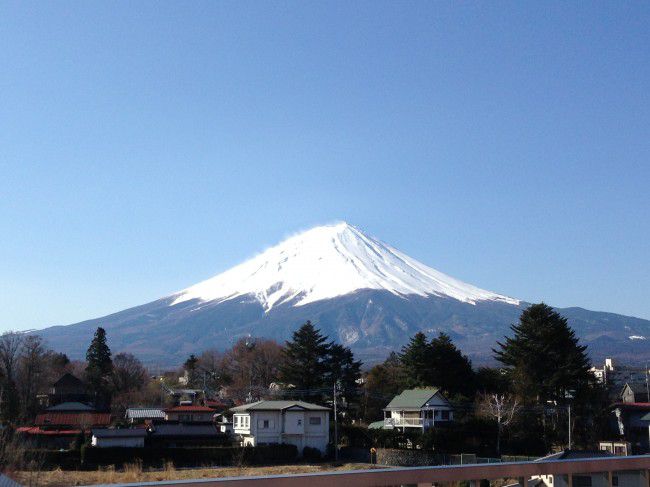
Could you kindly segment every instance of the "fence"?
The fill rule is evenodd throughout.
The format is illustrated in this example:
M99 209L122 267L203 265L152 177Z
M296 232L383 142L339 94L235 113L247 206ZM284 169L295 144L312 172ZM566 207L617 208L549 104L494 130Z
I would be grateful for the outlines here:
M438 483L469 481L475 482L480 479L492 479L517 478L526 487L528 477L536 475L567 475L569 486L573 475L601 473L607 474L611 480L614 471L636 471L642 480L641 485L650 487L650 455L638 456L562 460L539 462L524 462L469 465L457 465L429 467L391 468L371 470L324 472L310 474L278 475L213 479L197 479L185 481L167 481L146 483L148 485L178 487L293 487L309 485L309 487L371 487L412 484L423 487ZM124 484L121 487L143 485L139 484Z
M376 463L380 465L393 466L457 465L480 464L487 464L509 462L533 461L537 457L519 456L504 456L500 458L480 457L475 454L438 454L431 451L411 449L398 449L378 448L376 455Z

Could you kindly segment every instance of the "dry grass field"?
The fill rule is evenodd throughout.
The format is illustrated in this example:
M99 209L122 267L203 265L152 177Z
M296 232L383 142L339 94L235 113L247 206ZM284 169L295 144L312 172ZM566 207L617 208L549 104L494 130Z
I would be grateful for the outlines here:
M95 471L70 471L56 470L36 472L18 472L12 476L23 485L30 486L59 487L119 483L171 480L210 478L237 476L249 476L308 473L324 471L345 470L353 470L373 468L383 468L376 465L353 463L339 464L335 465L326 463L313 465L294 465L259 467L241 467L207 468L180 470L176 469L170 463L163 470L155 471L144 471L139 464L128 465L123 471L117 471L113 468L100 469Z

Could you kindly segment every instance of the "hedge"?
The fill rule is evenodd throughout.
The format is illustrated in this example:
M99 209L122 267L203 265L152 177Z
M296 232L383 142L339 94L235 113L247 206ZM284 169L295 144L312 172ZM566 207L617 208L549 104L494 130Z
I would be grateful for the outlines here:
M90 469L95 469L100 466L115 465L118 469L127 464L141 462L144 468L158 468L169 462L178 467L248 465L275 464L288 463L294 461L297 457L297 448L293 445L275 445L248 447L209 447L163 448L150 447L140 448L128 448L114 447L108 448L84 447L80 450L56 451L30 450L26 452L29 457L35 459L37 464L42 465L46 468L61 468L65 470Z

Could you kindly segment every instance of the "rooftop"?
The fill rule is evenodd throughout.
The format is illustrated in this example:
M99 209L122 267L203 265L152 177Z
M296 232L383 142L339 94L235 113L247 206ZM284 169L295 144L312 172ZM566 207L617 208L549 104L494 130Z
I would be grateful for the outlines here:
M314 404L301 401L275 400L264 400L231 408L231 411L236 412L259 411L274 411L283 410L291 408L295 408L312 411L329 411L329 408Z
M68 387L73 386L79 387L83 387L83 382L78 378L70 373L66 373L58 379L53 385L55 387L60 387L64 386Z
M177 406L169 408L163 410L168 413L171 412L202 412L211 413L215 411L211 408L205 406L187 405L182 406Z
M37 415L35 422L36 426L44 426L48 425L59 426L75 426L84 427L109 425L111 421L111 415L108 413L84 412L86 413L70 412L45 412L47 413Z
M164 411L162 409L154 408L128 408L126 411L126 418L131 419L164 419L165 415Z
M564 450L564 451L548 455L538 459L534 461L539 462L558 460L581 459L603 458L608 457L613 457L613 454L606 451L596 450Z
M86 404L79 402L64 402L54 406L50 407L46 409L46 411L59 412L91 412L96 410L94 408Z
M150 429L153 438L168 437L211 437L222 436L223 434L218 431L214 425L201 425L179 424L161 424L155 426Z
M439 388L418 388L412 389L405 390L400 394L394 397L386 407L386 409L401 408L408 408L419 409L426 404L429 399L439 392Z
M145 429L140 428L136 429L123 429L101 428L96 429L92 429L92 435L98 438L142 438L146 437L147 433Z

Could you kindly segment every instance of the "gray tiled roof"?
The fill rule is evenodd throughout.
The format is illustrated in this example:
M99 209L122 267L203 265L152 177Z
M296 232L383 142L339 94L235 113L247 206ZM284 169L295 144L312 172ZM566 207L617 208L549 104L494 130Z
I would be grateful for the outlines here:
M216 428L214 425L173 424L161 424L155 426L152 431L152 437L213 437L223 435Z
M154 408L128 408L126 411L126 419L164 419L165 415L164 411L160 409Z
M52 407L47 408L46 411L52 411L56 412L57 411L61 412L66 411L76 412L89 411L94 411L95 409L85 404L78 402L64 402Z
M275 400L264 400L231 408L231 411L236 412L259 411L274 411L283 410L294 407L306 410L315 411L329 411L329 408L314 404L301 401Z
M147 433L146 429L139 428L129 429L120 429L100 428L98 429L92 429L92 435L101 438L132 438L145 437Z

